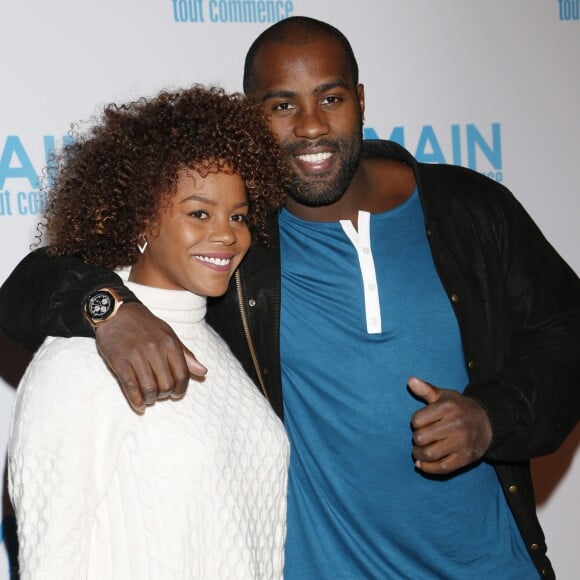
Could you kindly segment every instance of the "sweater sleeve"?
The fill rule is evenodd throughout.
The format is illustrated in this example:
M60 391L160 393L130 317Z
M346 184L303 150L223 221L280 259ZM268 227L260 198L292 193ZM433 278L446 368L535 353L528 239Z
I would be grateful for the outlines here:
M87 356L85 352L66 349L67 340L49 338L31 364L17 392L12 420L9 445L9 491L16 513L19 543L19 562L22 579L86 579L91 534L98 502L106 494L126 431L122 419L104 404L102 394L106 387L103 383L104 369L98 369L98 355Z
M94 332L83 316L83 305L89 294L103 287L115 288L126 302L137 301L136 297L124 286L121 278L111 271L90 265L73 256L49 257L44 247L32 252L21 261L0 288L0 329L7 337L30 351L35 351L47 336L61 336L66 337L77 336L94 337Z

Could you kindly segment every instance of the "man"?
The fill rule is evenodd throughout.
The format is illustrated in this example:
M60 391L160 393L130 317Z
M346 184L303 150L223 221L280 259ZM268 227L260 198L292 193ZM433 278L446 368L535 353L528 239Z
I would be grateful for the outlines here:
M364 91L349 43L339 31L319 21L297 16L271 26L254 42L246 58L244 85L246 93L262 100L295 175L286 208L272 220L271 246L254 245L227 296L210 307L207 315L284 420L292 443L285 577L290 578L446 578L477 577L528 578L536 574L554 577L535 510L528 459L556 450L579 418L580 280L550 246L522 208L505 188L481 175L459 167L419 164L395 142L362 142ZM34 349L45 334L93 334L80 311L95 324L98 345L137 411L159 398L182 396L186 374L206 371L178 341L134 300L114 275L81 264L73 258L56 260L36 251L21 263L0 293L0 323L7 335ZM90 297L103 287L116 291L126 303L103 313L90 310Z

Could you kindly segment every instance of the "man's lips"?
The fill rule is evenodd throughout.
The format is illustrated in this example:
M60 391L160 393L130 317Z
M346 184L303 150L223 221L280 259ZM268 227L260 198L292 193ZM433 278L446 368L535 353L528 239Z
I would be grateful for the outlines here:
M333 153L329 152L320 152L318 153L313 153L297 155L296 158L300 160L307 163L314 164L321 163L332 157Z
M319 152L293 154L293 158L302 169L309 172L316 171L314 172L326 171L331 167L335 153L330 151L323 151Z

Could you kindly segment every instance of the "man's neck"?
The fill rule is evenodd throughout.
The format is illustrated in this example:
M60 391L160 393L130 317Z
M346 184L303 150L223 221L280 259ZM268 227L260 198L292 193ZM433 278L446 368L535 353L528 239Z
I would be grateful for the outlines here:
M398 206L408 199L415 189L415 180L411 167L399 161L380 159L362 159L349 186L341 199L334 203L326 206L312 207L301 204L292 199L287 200L286 208L289 212L306 221L327 222L333 222L343 220L351 220L356 228L358 220L358 212L362 210L371 213L380 213Z

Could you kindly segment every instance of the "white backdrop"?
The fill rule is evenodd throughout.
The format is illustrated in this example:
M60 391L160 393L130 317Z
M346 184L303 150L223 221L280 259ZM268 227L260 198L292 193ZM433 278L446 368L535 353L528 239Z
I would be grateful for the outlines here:
M580 273L580 190L578 183L580 116L580 0L406 0L341 0L135 0L87 2L76 0L25 0L0 4L0 70L4 81L0 86L0 282L28 250L41 210L36 181L50 149L61 139L71 122L89 118L99 104L153 94L160 89L199 82L222 85L231 90L240 90L244 55L254 37L275 20L294 14L322 18L342 29L352 43L367 91L366 136L397 139L422 160L466 165L502 181L516 194L560 253ZM533 463L539 511L547 536L550 555L560 579L580 577L575 559L580 533L580 508L576 492L580 481L579 428L558 453ZM4 454L12 398L27 355L5 341L0 341L0 457ZM4 497L0 545L0 580L10 579L8 554L10 547L10 508Z

